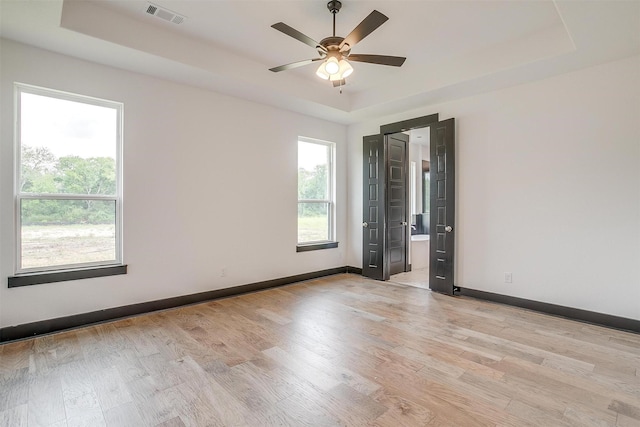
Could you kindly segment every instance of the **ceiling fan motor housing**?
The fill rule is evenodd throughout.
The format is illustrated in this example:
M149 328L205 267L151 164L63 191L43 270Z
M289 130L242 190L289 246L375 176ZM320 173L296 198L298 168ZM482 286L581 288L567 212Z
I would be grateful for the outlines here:
M349 56L350 50L347 44L341 51L339 46L345 38L343 37L331 36L333 37L327 37L320 41L320 45L326 49L326 53L323 52L327 57L334 56L340 59L340 54L345 57Z

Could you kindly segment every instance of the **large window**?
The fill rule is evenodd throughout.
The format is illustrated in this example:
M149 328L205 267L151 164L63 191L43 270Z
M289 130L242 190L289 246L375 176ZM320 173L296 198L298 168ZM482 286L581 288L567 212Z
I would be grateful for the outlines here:
M17 155L15 193L16 191L17 257L16 273L48 272L91 267L118 265L122 264L121 237L121 196L122 192L121 171L122 104L93 98L24 85L16 84L17 118L16 125Z
M335 241L334 213L335 209L334 194L334 143L303 138L299 138L298 145L298 245L310 245L327 243Z

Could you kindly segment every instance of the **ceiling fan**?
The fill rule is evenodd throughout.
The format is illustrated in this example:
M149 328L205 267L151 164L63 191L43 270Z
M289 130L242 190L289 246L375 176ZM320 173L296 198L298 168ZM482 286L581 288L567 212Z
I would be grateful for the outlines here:
M323 61L315 73L321 78L333 82L334 86L344 86L345 80L354 70L348 61L361 62L398 67L402 66L406 59L405 57L364 54L351 54L351 49L359 42L388 20L388 17L376 10L372 12L346 37L335 36L336 22L336 16L343 4L337 0L327 2L327 8L333 16L333 36L327 37L318 42L282 22L272 25L273 28L302 42L316 49L320 57L291 63L272 68L271 72L278 72L304 66L317 61Z

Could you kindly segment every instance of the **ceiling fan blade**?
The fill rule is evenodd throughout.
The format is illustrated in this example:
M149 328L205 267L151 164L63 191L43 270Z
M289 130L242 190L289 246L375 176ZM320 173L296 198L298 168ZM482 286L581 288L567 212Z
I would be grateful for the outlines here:
M346 79L344 79L340 80L331 82L333 83L333 87L343 86L346 85Z
M268 69L273 72L278 72L287 70L307 65L312 63L313 62L318 61L323 59L321 58L317 58L313 59L310 59L296 62Z
M339 47L341 51L345 45L348 45L350 49L359 42L389 19L387 16L376 10L374 10L343 40Z
M282 22L275 23L271 27L310 46L314 48L319 48L326 52L326 49L317 42L304 34L287 25Z
M402 66L406 59L405 57L390 56L382 55L356 54L352 54L347 57L347 61L352 61L361 62L398 67Z

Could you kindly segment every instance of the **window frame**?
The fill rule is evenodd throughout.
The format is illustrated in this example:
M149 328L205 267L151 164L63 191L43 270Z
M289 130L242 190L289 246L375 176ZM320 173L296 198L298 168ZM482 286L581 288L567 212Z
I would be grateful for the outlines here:
M114 274L110 267L123 267L123 223L123 188L122 147L123 137L124 103L47 88L16 82L14 86L14 159L14 215L15 239L15 276L41 276L45 275L51 278L48 282L77 279L85 277L95 277ZM22 176L22 140L21 135L22 129L21 110L22 93L30 94L102 107L116 109L116 152L115 165L116 189L114 195L59 193L23 193L20 188ZM21 205L23 200L82 200L113 201L115 205L115 260L67 264L41 267L22 268L22 212ZM81 270L110 271L111 274L90 273L77 275L63 275L56 277L59 273ZM118 269L120 275L126 273L126 265L124 269ZM32 284L45 283L41 280L34 279ZM59 277L73 277L64 279Z
M336 172L335 167L336 143L318 139L298 136L298 144L301 142L325 146L328 150L327 159L327 199L297 199L298 208L302 203L307 204L316 204L327 205L328 240L322 240L300 242L298 239L301 236L297 235L296 243L297 252L303 252L320 249L334 248L338 246L336 239L335 212L336 212L335 191L335 176ZM299 221L299 215L296 220ZM298 171L300 166L298 163Z

